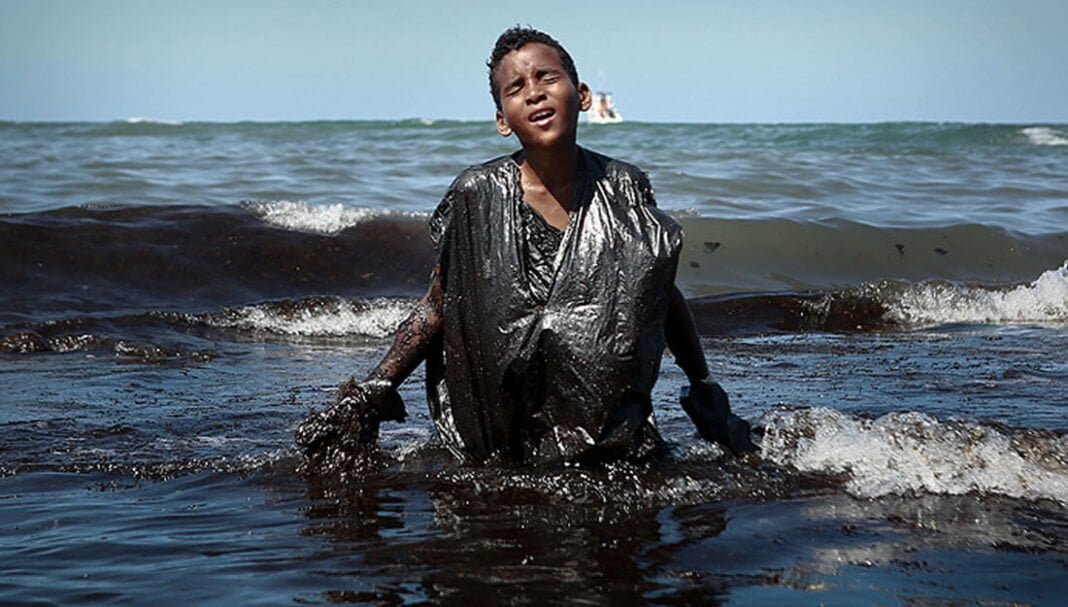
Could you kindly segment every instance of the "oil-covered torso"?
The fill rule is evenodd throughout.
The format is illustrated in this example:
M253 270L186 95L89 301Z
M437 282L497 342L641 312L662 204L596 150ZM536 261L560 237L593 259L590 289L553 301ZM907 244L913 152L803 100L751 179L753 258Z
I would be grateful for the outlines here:
M523 203L517 162L508 156L468 169L455 180L430 222L443 273L445 324L440 355L428 359L428 388L432 412L444 442L460 456L477 460L496 458L525 462L543 462L564 459L639 457L660 440L651 424L650 393L657 377L664 345L663 324L682 237L678 225L657 209L647 177L633 166L582 149L583 167L570 220L550 263L545 258L553 253L544 243L530 242L530 209Z

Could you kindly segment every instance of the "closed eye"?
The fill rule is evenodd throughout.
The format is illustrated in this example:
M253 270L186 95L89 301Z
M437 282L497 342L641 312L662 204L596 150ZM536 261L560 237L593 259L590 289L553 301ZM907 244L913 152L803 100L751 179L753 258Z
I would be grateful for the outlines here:
M556 70L544 70L546 71L539 72L538 76L540 80L547 83L551 83L555 82L559 80L561 76L560 72Z
M519 92L522 88L522 80L515 80L505 86L504 91L506 96L510 96L515 94Z

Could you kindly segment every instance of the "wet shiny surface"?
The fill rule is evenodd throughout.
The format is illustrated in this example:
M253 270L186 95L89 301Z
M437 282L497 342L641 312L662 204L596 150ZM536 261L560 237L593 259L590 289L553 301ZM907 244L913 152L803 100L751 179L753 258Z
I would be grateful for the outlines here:
M275 604L282 602L390 604L423 601L445 604L513 600L542 604L600 603L729 604L951 601L1051 605L1060 599L1068 556L1068 494L1056 484L1034 484L1037 471L1068 479L1064 435L1066 371L1051 351L1033 350L1033 329L958 328L899 335L797 335L705 339L715 374L731 393L736 411L761 426L774 422L778 438L773 458L733 461L698 439L675 400L684 379L669 363L654 395L660 431L674 446L674 458L658 466L593 469L460 466L434 442L418 375L401 390L412 416L407 424L383 424L383 459L339 485L332 480L299 477L292 431L310 407L331 399L337 376L370 368L384 345L382 338L317 342L234 331L209 362L148 364L58 354L6 359L0 378L7 400L1 425L0 552L5 572L0 597L7 604L37 600L88 604L139 603L165 594L177 602ZM969 487L956 477L909 486L929 472L933 453L950 469L976 471ZM889 412L922 410L935 417L930 422L884 417ZM974 459L991 450L1025 458L1019 462ZM896 465L865 469L864 458L878 452ZM1005 484L1019 465L1033 466L1020 487ZM952 418L985 420L1006 425L953 426ZM902 493L881 493L890 479ZM835 451L839 438L847 436L849 449Z
M597 469L460 466L435 440L420 371L400 389L410 420L381 426L383 455L344 484L298 475L294 430L309 410L331 400L340 381L369 372L425 287L433 256L425 222L452 178L468 164L514 151L487 123L413 123L0 125L0 603L7 604L566 604L1060 605L1065 592L1068 486L1068 339L1064 125L625 125L579 132L583 145L631 161L649 172L660 204L686 231L678 283L693 304L713 375L730 394L733 409L763 431L764 457L735 461L699 440L677 403L684 377L666 358L652 396L658 427L674 454L659 466Z

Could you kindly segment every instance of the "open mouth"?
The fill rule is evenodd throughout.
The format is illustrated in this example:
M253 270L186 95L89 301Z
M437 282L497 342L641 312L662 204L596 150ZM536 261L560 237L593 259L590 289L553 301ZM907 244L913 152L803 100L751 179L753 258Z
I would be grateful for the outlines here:
M536 123L545 121L551 118L555 115L555 111L551 109L544 109L546 110L541 110L534 113L529 116L529 120Z

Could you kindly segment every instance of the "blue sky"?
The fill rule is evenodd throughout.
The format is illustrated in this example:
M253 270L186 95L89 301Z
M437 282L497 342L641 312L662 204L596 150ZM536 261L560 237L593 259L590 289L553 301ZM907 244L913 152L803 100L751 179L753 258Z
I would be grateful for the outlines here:
M1068 0L934 0L688 1L542 2L470 1L238 1L0 0L0 120L109 120L136 117L191 121L436 118L491 119L484 62L498 33L514 23L530 24L556 36L574 55L581 77L593 86L610 88L627 119L675 122L849 122L915 120L1036 123L1068 121Z

